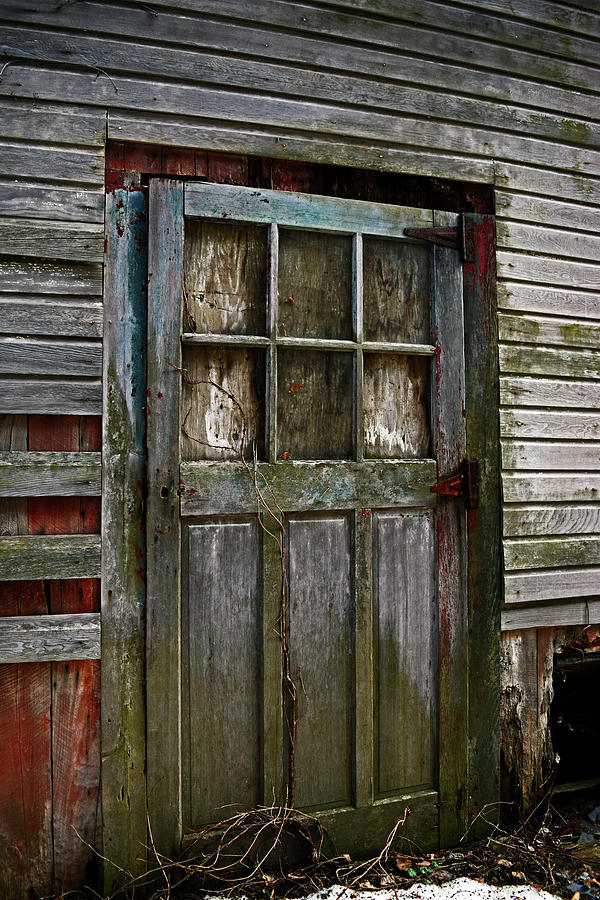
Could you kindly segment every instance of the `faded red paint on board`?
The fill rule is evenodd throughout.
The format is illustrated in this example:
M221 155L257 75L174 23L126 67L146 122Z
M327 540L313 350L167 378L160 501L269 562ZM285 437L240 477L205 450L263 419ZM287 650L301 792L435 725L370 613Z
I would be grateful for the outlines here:
M51 707L51 663L0 664L0 733L6 738L0 742L0 889L5 900L19 900L27 895L44 896L51 891L52 861L52 804L50 711ZM12 582L3 584L1 615L39 615L49 612L42 582Z
M51 677L52 703L52 722L51 729L53 773L54 890L70 890L90 880L97 859L86 843L96 846L99 836L98 812L100 767L100 662L95 660L53 662ZM38 534L100 533L100 502L98 498L78 498L32 498L29 503L29 531ZM29 448L41 451L93 451L101 448L101 421L99 417L69 417L31 416L29 422ZM100 584L98 579L48 581L50 612L54 614L100 611Z

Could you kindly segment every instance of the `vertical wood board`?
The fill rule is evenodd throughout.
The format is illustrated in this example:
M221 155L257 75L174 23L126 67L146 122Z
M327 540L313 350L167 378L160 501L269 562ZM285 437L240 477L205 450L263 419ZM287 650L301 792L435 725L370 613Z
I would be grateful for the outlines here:
M148 814L157 850L169 855L177 852L182 828L181 736L180 603L179 447L180 433L180 340L183 292L183 185L171 180L152 180L150 187L149 213L148 362L147 439L149 460L146 530L147 536L147 599L146 646Z
M104 491L102 509L102 623L102 654L105 661L102 680L102 797L104 853L124 870L136 873L142 870L146 839L145 722L143 687L144 664L145 546L143 507L145 468L144 450L146 387L146 300L147 258L145 249L147 229L147 201L144 192L119 190L106 194L106 236L107 244L105 282L103 452L103 481L111 487ZM104 888L110 892L122 883L124 875L116 866L104 865Z

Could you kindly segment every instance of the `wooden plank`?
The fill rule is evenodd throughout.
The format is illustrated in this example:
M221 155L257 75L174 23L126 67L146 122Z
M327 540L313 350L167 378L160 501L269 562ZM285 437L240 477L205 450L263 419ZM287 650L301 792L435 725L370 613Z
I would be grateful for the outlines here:
M142 118L123 111L116 110L108 115L108 134L111 139L120 140L125 133L131 141L159 141L165 145L196 145L231 153L242 153L315 163L331 164L333 158L338 165L370 168L376 160L377 170L387 172L405 172L415 175L473 180L482 183L493 183L493 162L481 156L473 157L459 155L455 152L446 150L431 151L404 146L382 145L369 140L348 142L338 138L313 134L309 136L298 135L291 128L283 138L280 130L263 126L258 133L255 128L236 124L229 127L204 120L175 122L172 117L149 113Z
M500 341L517 342L527 342L535 344L545 344L595 349L600 346L600 323L581 321L564 318L547 318L536 316L519 315L519 316L503 313L499 314L499 337Z
M436 684L438 667L438 622L435 576L435 532L431 514L375 511L374 516L374 585L377 691L376 717L377 737L375 791L379 798L416 788L423 789L435 787L438 775L438 693Z
M451 498L441 496L436 512L439 624L439 766L440 842L448 846L459 840L465 829L467 812L468 734L468 611L466 572L467 537L465 508ZM463 274L458 251L434 245L433 254L433 296L431 330L436 342L435 375L432 379L432 438L433 454L438 459L438 478L453 474L460 465L466 451L465 372L463 288ZM455 214L435 213L435 226L448 226L458 224Z
M523 474L504 472L502 476L504 502L551 502L594 501L600 497L600 475L593 473L579 474L575 472L565 475L557 473L535 474L530 472Z
M360 15L354 6L349 12L312 9L308 10L302 5L289 3L289 9L282 10L274 3L263 2L253 14L253 22L265 24L269 29L282 26L306 41L306 33L322 35L327 45L359 41L365 53L372 46L407 50L412 53L415 46L440 58L470 64L481 55L481 43L477 36L486 37L486 65L493 70L518 74L578 88L588 84L591 90L595 87L588 67L567 61L573 52L570 35L558 34L565 58L558 67L552 58L538 52L541 45L555 55L557 46L552 42L556 32L522 23L517 26L509 18L477 15L455 7L443 10L444 32L435 30L441 26L436 4L430 3L423 13L417 3L408 8L404 22L391 20L398 17L397 6L387 3L385 18ZM219 30L225 33L221 39L211 19L223 11L214 0L204 0L201 8L191 0L182 0L179 5L180 17L168 19L172 39L195 46L209 45L233 52L245 49L255 55L264 56L264 38L259 43L259 35L248 35L249 29L240 27L248 22L248 10L242 1L228 4L228 16L236 21ZM84 8L76 10L67 23L80 22L85 30L93 20L95 33L107 32L109 25L102 17L97 5L85 4ZM111 18L115 28L120 22L124 32L137 35L142 25L138 18L127 17L121 11L119 18L114 11ZM143 34L157 36L157 24L149 18L143 25ZM33 19L35 24L60 22L59 16L51 20L49 12L43 17L38 13ZM577 38L585 49L581 57L585 59L594 49L593 41ZM515 43L515 26L524 46L531 45L532 53L510 45ZM283 36L278 33L273 45L284 52ZM181 15L185 9L193 11L195 18ZM165 0L158 0L158 6L169 7ZM488 25L495 39L489 40ZM434 25L434 29L424 27L424 22ZM323 49L323 58L329 66L329 61ZM309 56L304 62L315 63ZM353 68L348 62L342 69ZM20 20L28 14L20 13ZM594 64L596 56L589 57Z
M4 178L23 178L52 181L65 180L81 185L100 187L103 181L103 158L100 152L85 151L80 149L74 150L62 147L55 149L42 144L38 145L11 144L2 142L0 146L0 170ZM35 77L40 85L38 69Z
M363 435L365 456L371 458L388 458L393 457L405 459L425 458L430 454L431 432L429 420L430 384L431 363L427 358L416 356L401 356L386 354L364 353L363 391Z
M502 590L500 484L500 471L498 447L498 373L494 222L491 216L464 215L465 246L467 254L473 261L464 265L466 431L467 435L466 457L479 460L479 509L468 511L468 592L470 645L469 676L469 767L470 777L468 811L471 822L487 804L496 804L500 795L499 778L500 734L500 641L499 614ZM487 835L485 823L480 819L471 834Z
M71 222L101 223L103 219L104 193L98 190L83 190L70 187L58 187L54 185L7 181L0 181L0 214L7 216Z
M528 0L517 7L510 8L510 16L545 25L552 22L563 31L571 31L575 33L581 33L587 36L598 35L599 28L597 12L597 4L592 0L584 0L575 7L567 8L561 4L548 3L543 0ZM467 0L465 5L484 11L494 11L505 15L507 10L502 0ZM584 11L584 7L588 8L589 12Z
M352 398L347 388L352 383L353 371L353 357L351 353L322 352L315 349L290 349L278 352L277 451L279 457L285 452L285 459L350 459L352 455Z
M550 569L546 571L525 572L516 574L506 574L504 579L505 585L505 603L542 602L548 600L577 597L597 596L600 573L600 568L591 566L583 568L571 567L563 569Z
M100 576L100 537L95 535L73 535L59 536L0 536L0 581L62 578L66 579L77 578L95 578Z
M429 302L431 287L431 246L405 243L366 237L363 244L364 264L364 337L366 341L404 342L426 344L430 342L430 325Z
M103 846L106 856L117 864L104 866L104 889L109 894L121 886L126 876L122 869L137 874L144 870L143 848L147 842L145 762L144 633L145 595L145 549L144 510L146 402L152 411L152 400L146 397L146 366L147 202L145 192L118 189L106 195L105 341L104 346L103 477L112 489L103 493L102 514L102 654L112 664L103 666L101 703L103 760L102 771Z
M262 649L263 679L263 800L264 806L289 802L288 781L288 762L285 758L284 744L287 727L284 719L283 700L283 666L280 627L279 623L284 575L280 540L282 536L280 528L271 516L265 515L261 521L262 553L263 638Z
M564 229L569 228L584 232L590 231L594 233L600 230L600 211L593 205L587 206L580 203L562 201L532 194L495 190L495 204L496 214L499 219L507 219L511 221L521 221L543 225L553 225Z
M176 84L117 77L118 92L115 96L113 84L103 82L88 74L46 70L43 82L28 69L15 65L8 70L0 86L0 91L11 91L22 97L35 89L44 99L56 99L76 90L81 100L91 104L170 115L174 107L186 110L186 121L195 117L204 129L203 118L244 124L254 131L258 125L275 129L288 128L312 132L322 137L341 136L378 142L385 133L392 147L396 144L415 147L440 148L449 154L471 157L525 158L538 165L550 165L567 170L577 167L585 174L598 174L600 170L600 154L596 150L525 136L518 131L514 134L458 124L431 122L424 118L395 115L346 107L341 104L300 102L295 98L270 97L268 105L260 102L260 94L228 91L225 95L207 86ZM170 141L179 145L188 143L172 131ZM119 139L120 134L112 132L110 136ZM286 138L285 142L288 152L290 148ZM155 132L151 140L158 140ZM209 149L217 149L211 142ZM263 137L262 146L267 148Z
M70 615L14 616L0 618L0 664L9 663L42 662L65 660L100 659L100 616L96 612Z
M197 346L184 348L183 363L187 375L182 387L181 407L182 423L181 451L182 459L203 460L239 460L244 438L244 456L251 460L255 447L259 458L263 458L265 359L264 351L237 347L212 345ZM244 435L244 423L247 430Z
M26 337L0 337L0 370L1 374L24 375L64 375L94 377L99 377L101 373L102 345L98 342L77 342L24 338Z
M83 381L22 379L14 378L2 378L0 382L0 410L5 413L53 414L76 415L100 414L102 407L102 387L100 379Z
M189 525L184 541L183 559L185 592L184 633L185 679L190 686L203 685L201 692L191 689L189 705L183 712L185 727L182 737L187 747L186 800L188 827L223 819L223 805L235 810L255 808L262 800L262 777L260 752L261 718L260 697L262 617L259 584L259 523L253 519L244 521L208 522ZM227 613L223 615L224 597Z
M578 174L563 174L549 169L543 170L513 163L495 160L494 167L496 178L495 184L499 187L509 188L513 190L522 190L547 197L562 198L594 205L600 198L600 183L597 179L587 178Z
M556 567L590 565L597 565L600 561L600 537L596 535L580 537L565 537L529 539L505 539L503 543L504 553L504 565L506 570L544 569Z
M575 288L579 290L600 290L600 265L548 256L537 256L531 253L500 250L497 255L498 271L498 277L510 280L531 281L543 284L551 284L563 288Z
M600 617L600 602L592 600L582 600L571 602L549 603L532 607L510 607L502 610L502 631L575 625L587 625L591 622L597 621Z
M267 354L266 367L266 388L265 395L266 399L265 422L265 455L268 463L274 463L277 458L277 410L278 378L277 369L278 353L274 342L277 336L278 297L279 237L279 229L276 223L269 226L268 239L266 310L266 329L271 345Z
M560 228L551 228L511 221L499 220L496 227L498 246L505 249L523 251L532 251L565 258L589 260L597 262L600 256L600 239L594 234Z
M438 797L437 792L427 790L406 793L388 801L357 809L345 809L323 810L319 812L319 819L337 852L341 853L343 848L355 848L354 853L367 856L373 854L375 857L381 848L381 835L390 833L406 814L406 824L397 832L402 844L409 847L415 844L421 848L433 850L439 846Z
M499 346L500 369L501 373L512 373L522 375L534 375L565 376L577 378L589 378L596 379L600 378L600 354L593 350L563 350L543 347L513 344Z
M593 381L559 380L546 378L503 376L500 381L500 401L502 405L564 407L568 409L600 409L600 383Z
M291 675L297 687L297 728L294 752L295 766L295 801L299 807L349 807L352 797L352 690L354 665L351 628L354 610L352 579L351 523L345 514L329 514L321 517L289 516L288 521L289 597L289 644Z
M576 317L595 319L600 318L600 296L596 293L583 291L575 289L567 289L515 282L505 281L498 284L498 294L499 306L504 309L535 313L546 313L563 316L568 315Z
M362 463L289 462L272 464L258 463L257 476L269 484L279 504L284 510L365 508L395 506L435 506L437 496L428 490L436 480L436 466L433 460L405 461L379 460ZM181 463L181 510L183 516L253 513L256 508L256 496L251 477L245 467L238 463Z
M192 19L185 34L182 19L163 12L163 28L179 33L188 46L180 45L175 48L155 44L150 60L146 45L137 42L145 27L141 22L136 29L124 10L114 10L115 15L128 18L129 40L120 45L101 37L78 34L76 39L82 55L96 60L101 67L109 56L113 70L181 82L197 81L201 71L204 82L260 90L266 83L273 92L343 102L356 102L379 109L394 109L393 98L398 96L398 80L402 85L403 108L417 114L426 107L432 116L468 122L488 123L490 127L512 129L519 121L524 132L550 135L565 134L564 118L552 114L559 110L589 119L594 119L594 109L589 97L572 92L572 104L567 102L565 89L489 72L478 92L476 74L464 68L461 83L455 66L448 65L442 56L432 68L414 56L386 52L383 48L363 48L359 59L352 55L348 44L332 43L328 59L319 41L313 44L313 56L301 37L288 31L277 36L283 47L279 66L260 52L260 36L252 28L215 21L204 21L203 45L209 52L221 44L228 44L228 55L203 52L201 64L196 53L189 49L189 28L197 23ZM51 31L12 29L6 26L2 31L7 55L22 56L27 47L37 50L40 42L50 49L55 60L63 52L72 52L73 36ZM179 151L173 170L163 167L163 174L195 175L193 160ZM254 58L240 59L230 51L235 44L240 52L253 52ZM453 94L430 90L429 86L455 90ZM248 184L246 173L231 183ZM212 170L209 176L211 181L223 181ZM593 139L582 130L580 140ZM376 80L385 69L385 81ZM294 60L305 64L300 71ZM515 106L516 102L537 110ZM321 60L319 72L312 69ZM503 104L493 103L494 98L503 100ZM244 47L242 34L248 36Z
M299 337L341 340L352 338L352 238L348 235L333 234L286 229L282 229L279 234L279 257L278 280L280 302L278 308L278 335ZM329 222L329 227L337 226L337 215L326 206L320 210L310 209L317 222L321 215ZM328 220L328 214L336 215L333 223ZM288 211L289 218L293 220L293 208Z
M186 224L185 245L185 263L186 315L190 320L184 327L195 332L260 335L265 333L265 311L267 232L265 228L252 224L239 224L224 222L190 221Z
M590 503L576 505L571 503L567 505L546 504L523 506L505 506L503 512L503 532L506 537L512 537L528 535L574 534L591 533L600 533L600 504Z
M0 447L9 448L1 452L14 453L26 451L28 443L28 421L26 416L0 415ZM23 499L4 499L0 505L0 534L26 534L28 522L27 517L27 501ZM13 589L13 594L18 597L18 588L16 585Z
M371 806L374 798L373 774L374 770L374 673L373 591L373 517L369 508L354 511L354 559L355 615L354 659L355 667L355 769L354 800L358 808Z
M521 409L517 410L500 410L501 437L526 438L542 438L581 441L600 439L600 410L596 413L587 413L567 411L551 412L544 410L536 410Z
M43 222L32 219L10 218L1 218L0 223L0 253L6 256L23 257L48 258L81 262L100 262L103 258L103 229L101 224L82 222Z
M33 140L58 145L92 146L102 149L105 143L105 116L99 111L91 110L87 107L78 107L73 104L43 104L38 101L34 104L21 105L12 100L0 104L3 119L2 135L4 139ZM9 29L5 32L3 27L2 47L11 35L19 36L26 46L29 42L27 32L22 29ZM37 32L38 39L41 34Z
M86 265L82 264L24 260L0 260L0 276L2 280L2 291L8 293L33 294L74 295L102 297L102 267L97 264Z
M179 366L183 286L183 187L180 182L151 181L149 213L149 270L152 274L148 294L148 385L150 408L147 433L148 459L147 531L148 539L146 644L147 740L148 815L157 849L169 855L179 848L182 818L181 726L179 705L172 702L181 690L179 635L180 621L180 540L179 505L180 375L173 366Z
M51 690L50 663L31 663L22 665L0 666L0 721L3 731L11 739L3 741L0 789L0 884L4 896L14 898L26 896L30 891L42 896L52 891L52 796L50 730ZM45 601L41 587L36 596L27 590L21 590L20 611L24 613L38 612ZM3 595L4 608L9 598Z
M7 497L30 496L99 496L101 492L101 466L100 453L40 453L15 451L9 452L0 452L0 496Z
M102 337L102 304L83 300L73 303L65 303L59 298L29 297L15 299L9 295L0 298L0 314L2 318L2 331L6 334L82 337L87 338Z
M67 890L80 884L95 861L95 849L100 846L98 838L100 763L99 706L100 660L55 661L52 665L52 733L54 878L55 890ZM101 425L99 417L33 416L29 418L29 447L34 451L58 452L63 451L98 452L101 446ZM52 533L92 533L100 531L100 504L96 498L41 498L29 501L29 530ZM98 579L49 581L50 611L53 615L98 614L100 606L100 585Z
M571 53L579 59L587 59L594 64L593 44L588 35L571 37L558 30L549 35L547 27L539 27L529 19L515 23L506 16L506 9L501 7L502 16L497 17L479 3L475 11L450 5L439 11L436 3L411 0L399 11L393 0L383 0L378 5L377 12L389 19L413 22L421 26L427 25L464 35L480 36L491 42L512 45L515 40L515 31L518 35L519 47L538 52L542 49L554 53L561 51L564 56L569 57ZM359 0L358 4L343 0L332 0L332 6L348 10L348 15L338 14L336 25L359 10L371 11L369 0ZM586 21L591 23L593 34L597 31L597 17L587 16ZM560 7L557 7L557 23L562 29L565 15L560 16ZM581 56L577 56L576 46L581 50Z
M51 678L50 665L45 663L0 666L0 724L5 734L13 736L11 740L3 742L0 772L0 891L8 897L20 897L31 892L45 894L52 890L52 793L50 731L51 709ZM12 581L2 585L2 615L38 615L48 612L46 595L41 582L24 584ZM15 451L25 449L27 445L27 421L25 417L1 416L0 421L0 447ZM26 534L28 529L27 501L4 501L0 513L0 533Z
M361 201L327 197L315 194L303 194L290 191L282 192L227 185L191 182L185 185L185 214L191 216L222 217L234 220L259 222L329 231L353 233L359 231L365 233L401 237L406 227L425 227L432 224L431 212L380 203L370 203L366 209Z
M550 442L521 441L505 440L501 442L502 458L503 469L538 470L542 469L553 470L579 470L583 469L592 470L600 468L600 443Z

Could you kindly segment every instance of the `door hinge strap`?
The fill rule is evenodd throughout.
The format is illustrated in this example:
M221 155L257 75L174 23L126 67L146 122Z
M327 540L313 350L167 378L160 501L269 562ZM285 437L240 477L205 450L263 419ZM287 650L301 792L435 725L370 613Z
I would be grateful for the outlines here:
M464 497L466 509L477 509L479 505L479 465L477 460L464 460L460 472L440 480L430 488L431 492L453 497Z
M456 226L439 226L427 228L418 228L410 227L404 229L404 234L409 237L413 237L453 249L460 250L461 246L459 228Z

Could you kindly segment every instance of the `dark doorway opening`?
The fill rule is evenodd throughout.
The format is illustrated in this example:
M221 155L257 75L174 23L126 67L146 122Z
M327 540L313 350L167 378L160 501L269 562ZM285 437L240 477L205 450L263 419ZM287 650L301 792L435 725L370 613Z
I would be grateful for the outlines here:
M597 703L600 692L600 658L580 657L557 655L555 659L553 680L554 696L551 707L550 721L556 759L556 785L580 786L581 782L600 781L600 725L597 714Z

